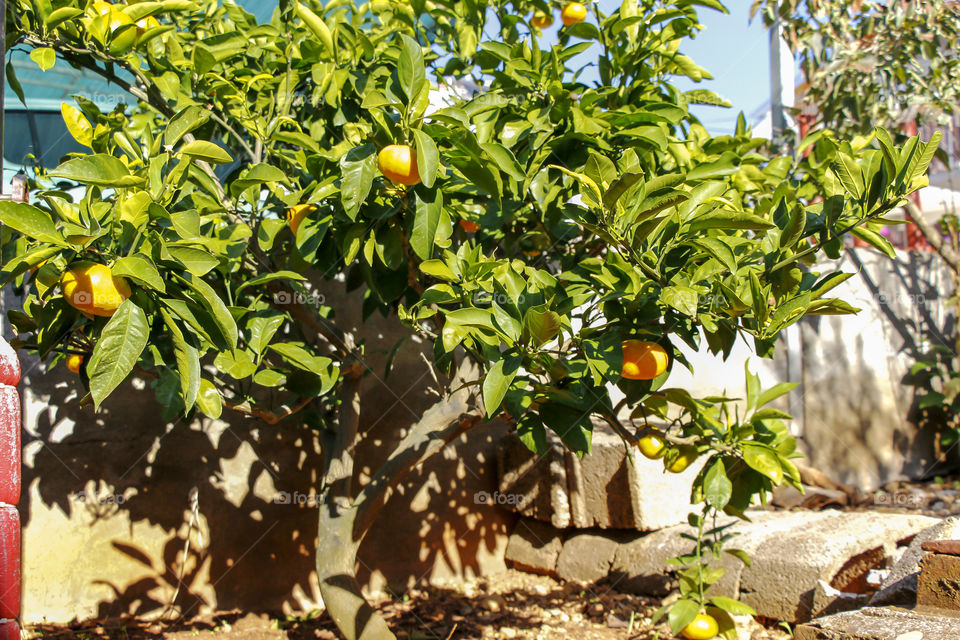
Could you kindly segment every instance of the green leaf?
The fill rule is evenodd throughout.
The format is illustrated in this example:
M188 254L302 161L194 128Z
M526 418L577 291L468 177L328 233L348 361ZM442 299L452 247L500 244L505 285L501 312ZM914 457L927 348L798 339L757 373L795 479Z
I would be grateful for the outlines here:
M61 104L61 111L63 118L68 130L77 142L91 148L93 138L93 128L82 112L73 106L65 102Z
M169 120L164 132L164 143L171 146L175 145L188 133L202 126L208 122L211 115L210 111L196 105L192 105L180 111Z
M417 166L423 185L428 188L432 187L436 179L439 165L439 153L436 144L430 136L421 130L416 129L412 132L414 137L416 152Z
M152 260L144 254L133 254L116 261L112 267L112 271L115 276L123 276L131 278L145 285L162 293L166 292L164 281Z
M946 398L944 394L934 391L926 394L919 399L918 408L923 409L942 406L946 404Z
M311 10L307 7L296 1L295 6L295 11L308 28L323 45L331 56L334 54L334 44L333 35L327 24Z
M34 206L24 203L18 203L7 200L0 200L0 222L14 229L24 235L44 243L52 244L65 247L70 246L59 232L49 214Z
M426 81L425 76L423 52L421 46L413 39L406 35L401 35L401 51L398 63L398 76L401 88L408 99L408 104L417 97Z
M104 327L96 344L87 369L90 379L90 389L94 404L97 409L116 387L123 382L132 371L147 344L149 335L149 326L144 312L128 298L120 306Z
M252 375L257 370L257 364L252 353L248 350L244 349L236 349L231 351L222 351L218 353L214 361L214 366L220 371L232 377L237 380L242 380Z
M421 272L439 279L449 281L456 281L460 279L457 275L446 263L441 260L435 259L427 260L420 264L419 268Z
M214 256L206 251L192 247L176 246L171 246L166 249L171 255L184 266L189 273L198 276L204 275L214 268L219 264L219 260Z
M291 271L282 270L274 272L263 274L242 283L237 289L237 293L248 287L254 287L269 282L277 280L288 280L303 281L308 278L298 273Z
M283 315L278 314L269 316L258 316L250 320L249 326L250 336L248 344L258 355L263 353L275 334L283 324L285 320Z
M844 188L857 199L862 199L865 190L863 173L856 161L850 156L842 152L837 152L836 174Z
M513 357L496 361L489 369L482 385L482 397L487 416L492 417L496 414L506 393L513 381L519 369L521 358Z
M342 175L341 198L345 212L352 219L356 219L360 207L366 199L372 186L374 178L377 172L377 164L374 144L365 144L354 148L347 152L340 161Z
M697 292L689 287L681 286L668 286L663 289L661 295L661 301L685 315L696 318L697 312L699 297Z
M42 71L46 71L52 68L56 62L56 53L52 48L42 47L40 48L36 48L30 51L29 56L40 68Z
M524 315L524 330L530 337L534 346L539 347L553 339L560 333L561 327L561 318L556 312L543 308L535 308L531 307Z
M572 451L579 455L591 453L592 425L590 418L590 411L568 406L557 402L548 402L540 407L539 412L540 417L544 424L558 435L564 444Z
M723 596L711 596L709 599L713 605L722 610L734 615L755 616L757 615L756 611L751 607L737 600Z
M761 385L759 377L750 370L749 365L749 361L745 361L744 366L747 397L747 406L748 410L756 407L761 393Z
M732 483L727 476L726 470L722 459L718 457L715 462L711 465L704 477L703 487L704 497L707 503L714 508L719 511L723 510L729 502L732 495L733 487Z
M11 88L17 96L22 104L26 105L23 89L18 79L12 62L7 62L5 69L6 71L6 78Z
M194 291L200 294L206 306L210 311L214 321L227 341L230 348L235 349L238 341L238 330L235 320L227 307L211 286L197 276L188 273L183 276Z
M798 383L788 382L782 382L784 383L779 383L761 393L756 402L756 407L760 407L763 406L777 398L782 396L788 393L798 386Z
M258 385L270 388L274 388L286 383L287 379L286 375L278 371L266 369L255 372L252 380Z
M185 340L183 333L170 314L165 310L161 310L161 314L171 335L174 347L174 354L177 365L177 372L180 377L181 396L183 400L185 415L194 407L199 389L201 372L199 356L197 350Z
M413 227L409 242L416 255L423 260L427 260L431 258L436 237L437 228L441 217L443 202L442 193L439 188L433 189L418 187L416 189L416 209Z
M603 204L606 209L613 212L617 203L624 194L639 181L643 178L643 173L625 173L611 184L603 196Z
M201 379L198 394L196 400L196 404L200 411L212 419L219 419L222 413L222 400L220 394L212 382L205 379Z
M746 551L739 549L724 549L724 552L739 559L745 566L750 567L751 565L751 559L749 555Z
M63 178L77 182L105 187L123 187L136 186L143 183L144 179L131 174L121 160L111 155L103 154L95 154L71 159L63 163L50 172L49 176Z
M892 244L881 234L863 226L858 226L851 229L851 233L856 237L864 241L883 252L886 256L892 259L896 259L896 251Z
M775 485L779 485L783 479L783 470L776 453L772 449L765 445L759 443L749 442L741 442L741 448L745 461L748 466L771 479Z
M700 607L698 603L687 599L682 599L675 602L669 611L668 620L672 633L676 635L696 618L700 611Z
M47 15L44 21L45 26L48 30L52 30L65 21L83 14L83 10L73 7L60 7Z
M195 140L186 144L180 149L180 153L204 161L217 164L227 164L232 163L233 159L228 152L216 144L208 141L200 140Z

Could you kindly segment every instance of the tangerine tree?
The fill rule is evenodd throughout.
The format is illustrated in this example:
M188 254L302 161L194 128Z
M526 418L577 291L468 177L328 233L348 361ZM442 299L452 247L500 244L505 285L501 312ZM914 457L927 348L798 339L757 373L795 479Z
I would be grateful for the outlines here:
M131 101L105 113L83 96L62 111L72 135L90 149L33 178L33 204L0 203L7 255L3 278L24 290L23 309L9 312L22 346L51 361L81 355L85 400L97 407L133 372L152 375L157 398L169 416L240 411L291 430L314 425L325 434L317 568L326 608L346 638L393 638L383 619L364 602L355 577L356 548L390 491L414 466L478 423L501 416L532 450L543 450L549 429L577 454L589 454L594 418L603 421L630 443L654 434L664 444L654 451L671 470L705 459L692 494L710 512L742 514L754 498L782 482L799 483L784 414L762 406L791 387L783 384L764 393L748 375L748 417L731 423L725 401L662 387L674 365L689 366L677 345L705 346L723 358L741 337L770 357L780 331L805 315L855 311L827 294L849 274L810 272L806 267L821 248L835 256L843 233L856 229L880 245L884 238L862 225L876 224L916 186L936 146L913 141L901 150L879 136L875 147L820 137L806 160L769 156L741 121L734 135L712 137L689 111L690 104L723 102L708 90L680 91L670 81L680 75L699 81L710 75L679 50L698 31L697 7L724 10L718 0L628 0L608 14L592 3L566 8L558 36L541 33L561 7L542 0L282 1L264 25L233 2L163 0L104 6L69 0L14 0L9 34L43 68L64 63L93 70L129 92ZM432 366L449 384L449 394L413 428L362 488L352 491L361 379L367 372L358 327L345 325L328 306L305 304L317 286L363 289L363 312L396 315L433 346ZM743 610L737 602L703 595L717 572L704 571L699 549L682 598L669 613L674 632L696 623L709 605L730 638L728 612ZM470 94L447 91L444 105L433 97L450 87L479 86ZM61 189L62 180L81 185L79 197Z

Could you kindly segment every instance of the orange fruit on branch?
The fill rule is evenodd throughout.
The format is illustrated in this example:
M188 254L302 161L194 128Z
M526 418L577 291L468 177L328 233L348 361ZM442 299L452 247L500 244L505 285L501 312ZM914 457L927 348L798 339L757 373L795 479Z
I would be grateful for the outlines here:
M468 220L460 219L459 224L466 232L470 233L474 233L480 229L480 225Z
M531 25L538 28L543 29L548 28L553 25L554 19L552 15L548 14L536 13L531 20Z
M315 211L317 207L311 204L305 204L301 203L294 206L287 210L286 215L288 228L289 227L295 236L302 222L311 212Z
M75 264L61 276L60 284L64 297L69 305L86 314L95 316L110 317L131 294L131 290L125 278L113 276L110 266L89 262L80 262Z
M664 462L666 470L672 473L682 473L697 459L698 455L696 448L690 445L683 445L677 448L678 456L671 462Z
M622 342L623 358L622 377L632 380L651 380L658 377L666 371L669 364L669 356L663 347L653 342L631 339Z
M381 173L391 181L408 186L419 184L421 179L418 169L415 150L411 146L394 144L384 147L378 154L378 163Z
M717 622L712 616L701 613L681 631L681 636L689 640L711 640L716 637L719 631L719 627Z
M570 2L561 10L561 17L562 21L565 26L570 26L584 21L587 14L587 9L582 3L576 2Z
M75 374L79 374L82 365L84 360L83 356L75 354L67 356L66 365L68 369Z
M648 434L642 437L638 440L637 445L641 453L648 459L658 459L664 456L667 450L667 446L662 434L658 432L653 434Z

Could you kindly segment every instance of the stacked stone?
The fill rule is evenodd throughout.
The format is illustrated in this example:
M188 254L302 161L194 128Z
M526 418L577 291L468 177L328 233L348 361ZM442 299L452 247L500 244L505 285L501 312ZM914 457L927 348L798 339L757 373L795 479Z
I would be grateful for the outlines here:
M20 400L16 387L20 378L20 364L15 352L6 341L0 338L0 640L19 640L20 634L18 620L20 612L21 584L21 561L20 520L17 508L21 487L21 411Z

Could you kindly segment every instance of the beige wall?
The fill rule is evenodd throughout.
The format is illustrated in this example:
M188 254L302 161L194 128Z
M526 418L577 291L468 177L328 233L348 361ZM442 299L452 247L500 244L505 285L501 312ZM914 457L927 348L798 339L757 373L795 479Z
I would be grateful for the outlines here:
M275 426L225 413L228 422L206 420L172 424L160 420L157 403L140 379L117 391L98 413L76 406L77 379L62 367L47 372L34 361L24 360L24 397L23 590L23 620L56 622L126 614L159 615L173 599L183 574L176 605L195 614L221 608L287 613L319 607L315 575L316 511L307 504L294 504L294 496L309 500L318 485L321 461L316 433L292 421ZM375 590L390 585L399 590L421 578L437 582L503 570L503 551L513 516L494 507L474 505L474 493L494 490L495 446L505 427L497 423L482 426L415 471L388 505L361 550L360 577ZM404 330L377 316L366 325L368 362L375 373L365 380L362 410L361 478L388 453L396 439L436 398L426 391L426 368L415 340L405 339L389 378L382 380L385 355ZM349 307L342 312L344 322L359 322ZM192 526L191 494L196 491L198 509ZM290 504L277 503L282 491L290 495ZM184 545L190 539L184 565Z

